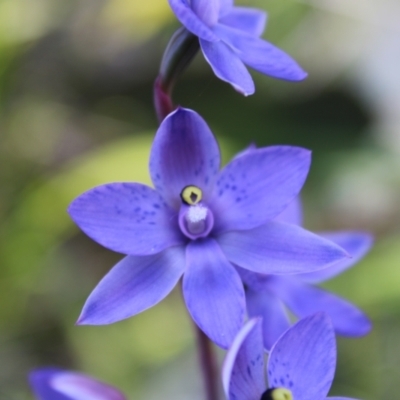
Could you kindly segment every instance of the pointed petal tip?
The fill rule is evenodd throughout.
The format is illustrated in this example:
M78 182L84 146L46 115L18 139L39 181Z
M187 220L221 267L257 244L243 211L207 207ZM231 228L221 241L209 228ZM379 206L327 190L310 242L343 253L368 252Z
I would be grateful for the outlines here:
M319 311L315 313L298 321L299 324L302 320L304 323L311 324L315 324L315 323L319 324L323 324L327 326L330 330L334 331L334 328L332 320L328 313L324 311Z
M288 329L291 330L297 325L309 324L318 323L323 323L331 326L333 331L333 325L328 313L324 311L318 311L311 314L300 319L293 325Z
M223 78L219 77L220 79L225 81L228 83L230 83L234 90L245 97L247 97L254 94L255 92L255 86L253 81L252 85L248 88L247 89L243 87L242 87L231 81L226 80Z
M287 75L275 76L270 76L273 78L283 80L288 82L292 82L296 83L300 82L304 80L308 77L309 74L305 71L293 60L294 65L292 65L291 71L286 74Z
M304 80L308 77L308 73L301 69L300 70L297 74L293 75L295 76L291 80L295 82L299 82Z
M336 333L340 335L345 336L352 338L356 338L361 337L368 335L371 331L373 327L373 325L371 321L368 316L360 311L360 316L358 319L357 327L355 330L354 328L352 332L342 332L336 329Z
M76 321L74 325L77 326L92 325L96 325L96 324L90 321L90 317L88 317L85 311L85 308L84 308Z
M96 321L96 316L91 315L91 313L87 312L86 305L85 303L84 307L74 325L77 326L93 326L106 325L110 324L114 322L118 322L117 320L115 321Z

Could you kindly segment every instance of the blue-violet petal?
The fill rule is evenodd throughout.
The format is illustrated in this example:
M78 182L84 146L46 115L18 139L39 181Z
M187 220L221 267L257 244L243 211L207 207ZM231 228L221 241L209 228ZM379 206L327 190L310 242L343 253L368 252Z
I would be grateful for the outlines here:
M280 275L293 274L320 269L326 267L347 257L347 253L335 244L298 226L275 221L271 221L260 227L245 231L234 231L223 233L216 238L218 242L229 261L243 268L263 274L276 274Z
M222 370L222 380L226 398L230 400L260 399L262 394L265 390L266 385L264 371L264 357L261 331L262 327L260 319L254 318L247 322L237 335L225 358Z
M299 193L306 179L311 163L311 152L304 148L289 146L270 146L270 147L255 149L235 158L222 169L218 176L210 205L215 215L219 215L215 220L214 231L219 232L234 230L250 229L264 224L281 213Z
M371 323L365 314L352 304L337 296L324 290L305 283L295 277L287 277L271 276L268 282L271 291L281 298L282 300L295 315L300 318L322 311L328 314L333 324L336 333L347 336L357 337L367 334L371 329Z
M202 192L203 201L206 201L214 184L220 165L220 155L218 143L203 118L195 112L189 109L179 108L164 119L158 130L153 143L150 158L150 174L156 189L174 209L179 210L181 203L181 193L186 186L197 186Z
M227 45L221 41L217 42L211 42L201 39L200 40L200 45L206 60L210 65L217 77L226 82L232 85L234 89L245 96L253 94L255 90L254 83L251 76L246 67L235 52Z
M218 345L224 348L229 347L244 321L245 307L245 298L243 286L236 270L227 260L216 242L209 238L190 242L186 248L186 256L187 268L183 280L183 293L187 307L194 321L207 336Z
M246 303L249 317L262 317L263 337L264 347L269 350L272 346L282 334L284 332L290 327L290 322L288 316L280 299L267 290L263 291L254 291L250 289L246 289Z
M270 387L283 387L289 389L293 395L293 399L298 400L325 399L333 380L336 363L336 346L333 328L327 315L322 312L300 321L282 335L271 350L268 361L268 382Z
M302 205L301 201L300 196L297 196L278 216L273 219L276 221L278 221L301 226L303 225L303 216Z
M189 4L187 0L168 0L171 8L178 20L192 33L200 38L211 42L219 40L218 36L215 35L207 24L200 19L192 9Z
M171 246L181 244L185 240L179 228L177 213L167 206L162 198L154 189L139 183L111 183L96 187L82 194L72 202L68 209L69 214L76 224L91 238L102 245L117 252L134 255L148 255L157 253Z
M220 7L219 0L191 0L191 7L194 12L206 25L211 26L215 25L217 23L219 15L219 11Z
M252 35L259 37L264 31L267 19L267 15L264 11L252 8L242 7L234 7L219 20L220 24L226 25L232 28L240 30Z
M337 244L341 247L346 250L351 257L323 270L305 274L299 276L305 281L311 283L319 283L332 278L343 272L354 265L363 258L370 249L373 243L373 237L368 233L362 232L342 231L344 232L318 233L323 237Z
M84 374L80 373L53 368L42 368L32 371L29 375L29 380L37 400L126 400L125 396L119 391L113 387Z
M242 61L247 65L262 73L272 77L290 81L300 81L306 78L307 74L298 64L293 58L283 51L270 43L255 36L246 33L237 29L233 29L225 25L219 24L212 28L216 35L235 50Z
M177 283L185 270L185 254L184 247L175 246L155 255L147 256L127 256L114 266L93 291L87 300L77 324L100 325L114 323L139 313L153 306L162 300L170 293Z

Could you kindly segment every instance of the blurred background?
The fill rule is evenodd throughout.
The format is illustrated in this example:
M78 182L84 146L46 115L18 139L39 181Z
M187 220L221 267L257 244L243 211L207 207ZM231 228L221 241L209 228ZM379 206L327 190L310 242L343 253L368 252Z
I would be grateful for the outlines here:
M78 231L66 214L66 207L75 196L98 184L114 181L149 181L147 164L151 141L158 124L152 108L152 86L165 45L178 26L166 0L0 0L0 398L9 400L32 399L27 382L28 370L49 364L83 371L122 388L131 399L202 399L192 328L178 290L157 306L134 318L105 327L74 327L84 301L100 279L121 256L105 250ZM255 74L256 94L245 99L228 85L216 79L200 54L179 83L174 96L177 103L198 111L204 117L221 142L224 161L253 141L259 146L282 143L300 145L313 150L313 166L303 193L306 227L313 230L361 229L373 232L377 242L370 254L354 268L325 285L363 308L372 318L375 330L363 339L339 339L339 362L333 393L370 400L397 399L400 370L400 51L400 4L398 0L251 0L238 2L267 10L270 18L264 37L287 51L309 72L309 79L296 85Z

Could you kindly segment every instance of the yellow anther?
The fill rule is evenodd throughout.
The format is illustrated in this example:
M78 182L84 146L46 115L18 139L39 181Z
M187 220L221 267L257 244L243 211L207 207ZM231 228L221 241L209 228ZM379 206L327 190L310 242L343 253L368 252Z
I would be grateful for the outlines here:
M283 388L276 388L272 390L271 396L273 400L293 400L293 396L291 391L287 389Z
M189 185L184 188L181 193L181 197L184 202L189 205L194 205L198 203L202 200L202 190L199 188L195 186Z

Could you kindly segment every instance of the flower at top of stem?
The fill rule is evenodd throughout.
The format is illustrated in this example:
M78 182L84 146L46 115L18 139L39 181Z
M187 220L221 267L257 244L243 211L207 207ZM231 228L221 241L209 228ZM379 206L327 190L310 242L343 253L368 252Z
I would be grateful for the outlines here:
M336 364L336 347L334 331L329 318L325 313L318 313L301 320L282 335L273 346L268 356L268 363L265 369L262 333L262 322L260 318L255 318L248 321L235 338L226 356L223 367L222 374L223 387L228 400L353 400L345 397L326 397L333 381Z
M342 261L322 270L309 273L288 275L264 275L238 268L240 274L245 285L246 300L249 317L263 316L263 336L266 349L270 349L273 344L290 325L290 321L284 305L288 307L293 314L300 318L321 311L327 312L331 319L336 333L346 336L355 337L367 334L371 328L371 324L367 316L355 306L325 290L314 286L336 276L356 264L369 250L373 242L373 238L369 233L356 231L338 231L340 232L318 233L323 237L334 242L346 250L352 257ZM301 225L302 217L302 208L300 200L296 198L275 220L280 222Z
M199 38L200 46L205 58L218 78L231 84L236 90L245 95L254 94L254 83L245 65L272 77L292 81L299 81L304 79L307 75L297 63L287 54L268 42L260 38L266 24L266 13L260 10L244 7L236 7L233 0L169 0L170 5L177 18L188 30Z
M97 380L87 375L81 373L55 368L40 368L32 371L29 375L30 384L35 395L38 400L126 400L126 398L120 391L113 387Z
M235 266L264 274L287 274L311 272L326 267L347 257L347 253L337 245L298 226L273 221L298 194L307 176L310 164L310 151L299 147L275 146L257 149L234 159L220 171L220 154L217 142L204 120L195 111L179 108L164 119L159 128L152 146L149 166L154 189L139 183L110 183L91 189L73 201L68 210L72 218L87 235L105 247L127 255L103 279L88 298L78 322L82 324L109 324L134 315L156 304L168 295L183 275L183 295L188 309L196 324L216 343L222 347L228 347L243 323L246 310L244 288Z

